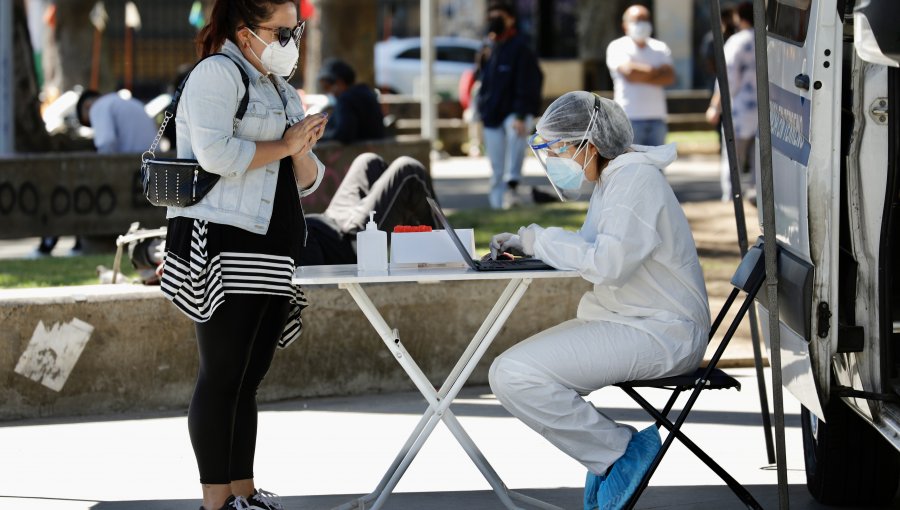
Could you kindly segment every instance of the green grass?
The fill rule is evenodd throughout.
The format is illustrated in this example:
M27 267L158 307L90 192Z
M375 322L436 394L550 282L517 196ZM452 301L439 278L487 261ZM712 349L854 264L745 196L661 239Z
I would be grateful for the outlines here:
M8 289L13 288L47 287L98 284L99 282L96 270L97 266L102 265L112 269L114 253L108 254L86 255L63 257L47 257L35 259L8 259L0 260L0 288ZM126 252L123 256L121 272L130 278L136 276L128 260Z
M572 202L540 205L516 208L504 211L492 211L484 209L478 209L458 211L447 217L455 228L475 228L476 253L486 253L489 249L490 238L495 234L505 232L516 233L519 227L536 223L543 226L556 226L575 231L582 227L587 209L587 202Z
M536 223L546 226L560 226L574 231L582 226L588 203L576 202L524 207L503 211L493 211L482 209L459 211L450 215L450 221L458 228L475 228L477 253L487 253L492 235L503 232L516 232L520 226ZM98 264L112 269L114 253L63 257L48 257L36 259L0 259L0 288L5 289L41 287L87 285L99 283L96 271ZM129 278L137 276L124 253L121 271Z

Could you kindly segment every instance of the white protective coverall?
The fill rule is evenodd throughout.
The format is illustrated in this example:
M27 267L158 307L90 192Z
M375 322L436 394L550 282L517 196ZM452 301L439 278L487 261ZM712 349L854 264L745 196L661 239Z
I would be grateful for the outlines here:
M657 378L691 372L699 366L706 348L710 321L707 293L693 238L685 216L661 170L675 159L675 145L655 147L632 146L637 152L625 153L611 160L593 191L584 224L578 233L554 227L537 229L534 246L535 256L560 269L576 270L595 287L581 298L576 318L539 333L508 349L491 366L489 377L492 390L504 407L541 435L599 476L623 454L634 430L601 414L581 396L608 385L629 380Z

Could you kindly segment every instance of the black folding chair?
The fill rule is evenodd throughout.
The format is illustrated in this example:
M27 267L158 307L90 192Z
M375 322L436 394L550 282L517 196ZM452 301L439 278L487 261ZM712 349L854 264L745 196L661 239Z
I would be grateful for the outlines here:
M702 390L740 388L740 383L716 366L766 278L762 242L748 250L737 269L731 281L733 289L711 327L709 338L711 341L722 321L742 290L746 295L722 340L706 367L702 367L693 373L684 375L650 380L638 380L616 384L656 420L656 427L664 426L669 432L659 451L637 489L623 508L632 509L648 485L649 481L675 437L717 474L750 509L763 509L747 490L682 432L681 428ZM635 388L656 388L669 389L672 393L661 413L637 392ZM690 396L674 423L667 417L680 394L691 389Z

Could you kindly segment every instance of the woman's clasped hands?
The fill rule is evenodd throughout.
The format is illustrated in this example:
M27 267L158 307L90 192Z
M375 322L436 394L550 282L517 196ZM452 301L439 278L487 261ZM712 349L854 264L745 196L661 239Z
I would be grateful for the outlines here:
M290 156L305 156L322 136L323 136L328 119L327 114L321 112L320 114L308 115L298 122L287 128L281 140L287 145Z

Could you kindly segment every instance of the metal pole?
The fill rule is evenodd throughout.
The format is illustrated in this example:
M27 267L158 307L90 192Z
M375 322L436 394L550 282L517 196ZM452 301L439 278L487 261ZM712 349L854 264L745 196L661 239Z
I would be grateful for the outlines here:
M753 1L759 129L758 133L760 145L759 149L762 193L764 248L769 319L770 358L773 383L773 395L775 422L779 508L785 510L789 509L789 501L786 465L784 412L780 344L780 329L778 295L777 253L773 180L771 133L769 98L769 87L765 6L765 0Z
M13 78L14 74L13 43L13 1L0 1L0 156L13 154L15 146L14 141L15 135Z
M773 441L773 433L765 380L765 374L762 359L762 341L760 337L756 307L752 306L749 311L749 323L751 331L751 339L754 357L755 370L757 379L757 387L759 396L761 415L763 421L764 437L766 445L767 459L768 463L772 464L776 464L776 458Z
M421 42L421 115L421 136L430 140L433 144L436 139L434 93L433 64L435 55L434 42L435 10L434 0L421 0L420 4Z
M733 205L735 214L739 248L742 258L746 255L748 248L748 235L735 145L733 121L731 112L730 87L728 83L724 51L724 39L717 22L721 9L719 0L710 0L710 12L714 45L714 55L716 63L716 72L721 102L721 116L724 133L723 140L725 144L730 172ZM759 334L755 307L750 307L749 319L761 413L768 463L776 462L775 456L764 371L762 364L761 344Z

